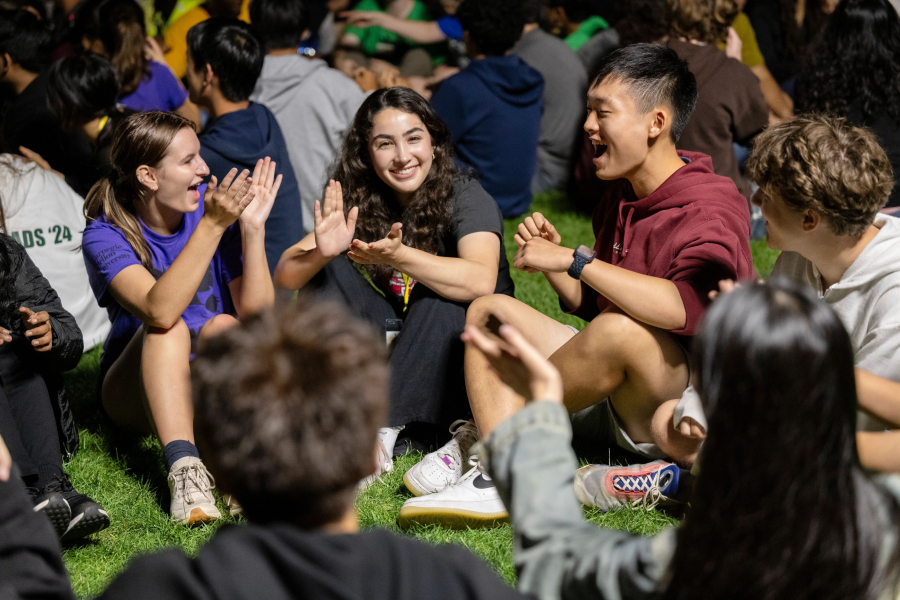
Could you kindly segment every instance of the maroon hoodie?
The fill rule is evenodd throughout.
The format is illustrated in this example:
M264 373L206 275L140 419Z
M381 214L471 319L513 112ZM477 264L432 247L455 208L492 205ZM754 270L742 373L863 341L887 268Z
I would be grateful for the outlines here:
M634 272L670 280L675 284L681 296L686 312L686 327L671 333L685 336L693 335L709 302L708 293L718 287L718 281L724 279L740 280L755 277L749 244L750 216L747 201L738 191L732 179L714 174L711 158L705 154L679 150L679 154L687 162L646 198L637 199L630 183L624 179L610 182L593 215L593 227L596 237L595 249L598 259ZM582 282L583 296L582 305L572 313L588 321L611 305L610 301Z

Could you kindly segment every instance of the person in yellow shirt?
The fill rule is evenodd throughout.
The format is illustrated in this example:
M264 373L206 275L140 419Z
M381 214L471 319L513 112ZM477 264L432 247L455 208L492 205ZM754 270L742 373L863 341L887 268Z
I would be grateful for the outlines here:
M166 61L178 78L183 78L186 71L187 33L193 26L214 16L236 17L245 22L250 23L249 10L249 0L183 0L179 0L172 12L162 32L164 41Z

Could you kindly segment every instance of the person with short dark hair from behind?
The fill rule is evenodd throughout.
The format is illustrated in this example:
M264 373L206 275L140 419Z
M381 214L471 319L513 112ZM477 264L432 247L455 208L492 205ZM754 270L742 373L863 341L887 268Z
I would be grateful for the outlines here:
M671 14L670 35L666 45L676 51L681 58L687 61L697 80L698 93L697 108L678 142L678 148L705 153L710 156L716 173L730 178L748 202L752 194L751 184L740 172L734 146L736 142L745 146L769 123L769 112L758 79L748 67L718 49L716 44L727 36L728 27L738 11L734 0L667 0Z
M894 172L895 184L887 205L892 213L900 209L900 130L900 16L888 0L847 0L839 4L810 65L800 72L796 89L798 110L803 111L826 113L847 118L851 125L871 128L877 135L880 144L887 154Z
M273 113L284 134L291 165L296 176L302 205L303 225L307 234L314 228L313 209L316 200L322 200L330 167L357 110L366 97L355 82L320 59L299 54L297 49L304 43L309 27L307 0L255 0L250 3L251 20L262 39L266 53L261 74L250 100L263 104Z
M96 180L107 176L111 171L110 153L113 136L118 125L135 111L118 104L117 100L120 90L118 74L110 62L99 54L85 53L77 56L63 59L52 65L49 73L48 94L48 105L59 121L63 130L70 134L82 136L90 141L94 154L94 166Z
M565 43L540 28L542 0L527 0L523 3L526 14L526 24L521 37L511 51L540 73L544 80L543 99L544 105L535 174L532 180L531 191L535 194L551 189L565 190L569 182L576 143L581 137L583 102L587 87L587 73L578 58Z
M126 107L138 111L160 110L177 113L200 125L200 115L197 106L190 100L184 87L165 64L148 58L145 46L147 42L144 13L139 4L133 0L87 0L78 8L80 25L83 29L81 43L84 50L98 53L109 59L119 75L120 85L119 102Z
M3 153L20 154L42 166L62 174L70 186L83 197L95 180L90 174L91 148L86 140L64 134L59 123L47 106L47 88L49 79L46 68L51 36L44 23L31 12L23 9L14 10L0 9L0 60L5 65L0 74L0 84L10 89L14 98L5 108L2 118L2 134L0 138L0 149Z
M900 270L900 220L878 213L887 203L894 181L891 165L872 130L854 127L841 118L806 115L768 129L757 141L748 163L748 172L760 186L753 199L766 220L767 245L781 251L772 275L787 277L811 288L833 308L849 332L857 368L900 383ZM890 424L869 408L868 397L861 395L860 408L873 416L860 415L858 444L864 467L900 472L900 430L883 433Z
M432 545L379 528L360 531L354 503L359 480L374 473L377 432L388 412L388 353L380 333L335 303L300 303L271 308L200 344L192 371L193 401L199 443L220 488L237 497L245 507L246 526L221 528L192 558L176 547L135 558L98 597L103 600L167 599L171 600L357 598L376 600L512 600L524 598L470 551L456 544ZM73 598L53 534L28 505L20 482L9 479L10 461L0 438L0 575L17 590L28 590L34 597Z
M249 101L263 68L264 54L262 42L250 26L236 19L214 18L195 25L188 33L188 65L186 77L192 100L209 111L210 120L200 135L201 154L212 172L226 172L230 168L252 169L259 156L271 157L283 179L266 227L265 247L269 268L273 272L283 252L305 236L301 196L282 129L272 112L265 105Z
M571 444L573 432L564 402L563 381L556 366L512 327L499 327L506 349L475 327L467 327L465 340L493 366L504 382L530 400L524 408L486 433L487 468L512 512L518 590L544 600L583 597L611 600L727 598L737 600L792 600L797 598L894 600L900 590L900 475L868 477L860 465L854 438L856 399L851 342L838 317L815 293L788 281L776 279L766 284L749 284L714 303L693 343L692 361L703 411L709 416L709 435L702 456L702 465L683 524L650 537L606 529L586 521L579 502L650 505L675 474L668 473L650 482L651 495L617 493L629 468L588 465L580 468ZM574 491L571 474L577 468Z
M694 75L674 51L658 44L636 44L610 53L587 93L588 116L584 126L596 148L596 176L606 182L605 194L598 199L593 219L595 239L587 246L563 238L540 212L524 218L514 239L519 247L512 266L527 273L542 273L559 297L561 308L589 322L580 333L517 300L500 294L476 299L467 311L467 324L490 327L497 320L513 325L561 370L566 391L565 404L572 417L580 448L589 455L606 455L612 445L623 449L636 470L621 473L626 486L647 493L646 482L666 472L679 472L676 465L660 460L667 455L657 446L651 427L654 415L667 400L678 398L687 387L691 370L687 350L709 303L708 295L727 272L733 280L754 276L749 241L750 209L729 179L714 174L709 156L675 149L677 141L690 118L698 95ZM400 523L461 523L471 526L491 525L507 515L496 489L483 479L483 465L461 476L447 477L439 468L445 454L472 454L471 448L440 448L409 470L404 480L417 497L407 500L400 512ZM478 430L487 432L524 405L523 397L501 384L482 356L466 349L465 370L468 397ZM679 491L676 478L660 492L669 498Z
M526 211L532 201L531 186L536 167L542 114L544 81L540 74L518 56L508 53L521 37L528 18L527 9L520 0L464 0L456 13L463 28L468 55L473 59L468 67L443 82L431 100L436 111L450 129L459 161L464 165L472 168L487 192L495 199L505 217L517 216Z
M86 227L83 236L82 251L92 289L99 304L107 309L112 326L100 359L99 392L101 408L116 426L141 435L154 435L160 440L168 474L172 521L187 525L215 520L220 516L211 491L214 486L194 443L193 410L191 406L190 362L198 339L213 336L274 302L274 291L265 255L265 225L281 181L270 159L259 159L253 171L230 168L220 181L212 174L208 185L202 182L209 174L192 122L174 113L153 111L128 116L115 133L111 153L113 172L95 185L85 202ZM239 505L227 498L232 515L240 513Z
M457 340L464 327L466 307L476 298L493 293L513 296L514 288L503 243L503 221L496 204L477 181L456 169L449 130L426 100L409 88L397 87L375 91L360 107L336 163L322 202L316 202L315 230L284 253L276 269L275 282L281 288L314 292L323 297L339 299L380 330L391 347L390 411L387 424L380 432L380 472L393 470L392 456L431 448L448 425L457 440L474 440L475 427L463 418L468 414L463 371L463 349ZM456 455L441 463L451 476L466 467Z

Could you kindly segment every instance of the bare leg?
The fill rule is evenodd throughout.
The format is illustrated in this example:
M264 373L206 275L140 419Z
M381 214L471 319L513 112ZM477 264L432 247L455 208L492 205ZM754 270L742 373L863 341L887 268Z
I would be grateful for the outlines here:
M146 328L141 359L141 371L148 412L163 447L175 440L186 440L193 443L194 439L189 360L191 347L190 331L184 321L179 319L176 325L170 329Z
M466 320L469 325L483 326L492 313L501 321L516 328L545 356L549 356L576 334L571 329L519 301L504 295L493 295L476 299L469 307ZM502 382L491 372L483 355L467 345L465 353L465 381L470 404L476 423L483 435L487 435L503 420L524 406L525 400Z

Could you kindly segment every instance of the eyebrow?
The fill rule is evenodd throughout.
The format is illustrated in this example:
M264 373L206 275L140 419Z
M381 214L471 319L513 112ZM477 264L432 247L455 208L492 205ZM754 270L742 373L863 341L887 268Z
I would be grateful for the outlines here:
M401 137L405 137L415 132L425 132L421 127L416 126L405 132ZM393 140L393 136L386 134L379 134L373 137L373 141L378 139L382 139Z
M191 153L190 153L184 157L183 157L182 161L187 161L192 159L192 158L197 154L193 152Z

